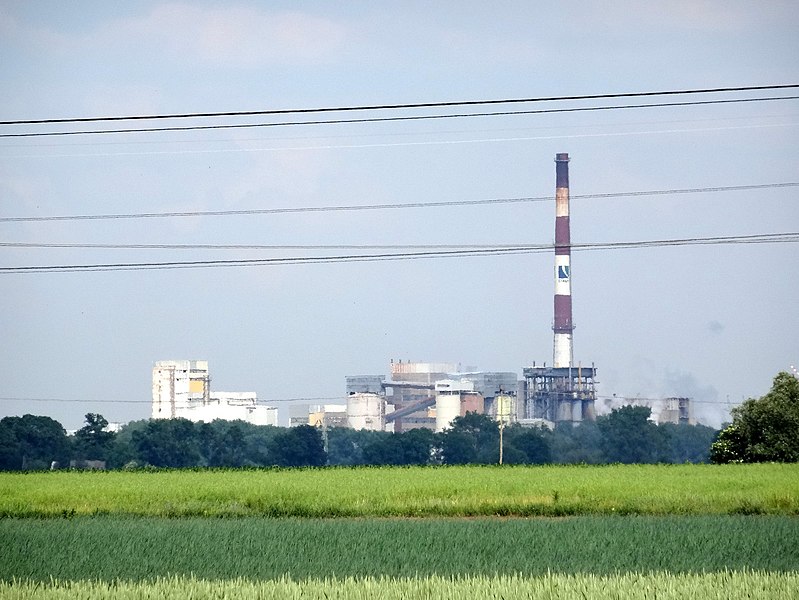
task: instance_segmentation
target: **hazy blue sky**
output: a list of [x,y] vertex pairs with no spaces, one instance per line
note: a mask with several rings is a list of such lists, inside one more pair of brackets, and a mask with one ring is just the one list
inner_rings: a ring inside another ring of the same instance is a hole
[[[48,2],[4,0],[0,5],[0,120],[301,108],[535,97],[799,83],[799,12],[795,2],[672,1],[668,2]],[[343,397],[345,375],[385,374],[392,359],[461,363],[487,370],[513,371],[552,360],[553,255],[548,253],[426,260],[116,272],[0,274],[0,415],[47,414],[76,429],[90,410],[117,422],[149,416],[152,362],[167,359],[209,359],[215,391],[256,391],[261,399]],[[555,196],[554,154],[570,153],[571,195],[799,182],[799,101],[791,101],[340,125],[312,125],[186,132],[0,139],[0,217],[257,209]],[[739,244],[573,252],[575,361],[597,364],[601,396],[692,396],[700,415],[717,425],[728,403],[767,392],[774,374],[799,362],[799,247],[795,244]],[[0,222],[0,241],[46,244],[241,244],[302,245],[547,244],[554,238],[554,201],[454,207],[139,220]],[[572,238],[575,244],[799,232],[797,187],[750,191],[572,200]],[[0,266],[86,264],[346,254],[354,251],[46,248],[2,247]],[[627,103],[586,101],[490,108],[559,108]],[[420,115],[421,111],[320,115],[327,118]],[[67,130],[70,126],[0,127],[0,133]],[[267,122],[261,118],[172,122],[168,125]]]

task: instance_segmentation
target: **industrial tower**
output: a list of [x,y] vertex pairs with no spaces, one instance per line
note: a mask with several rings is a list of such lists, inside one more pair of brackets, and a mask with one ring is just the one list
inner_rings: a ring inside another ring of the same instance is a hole
[[523,370],[526,386],[525,407],[525,417],[529,419],[541,419],[553,422],[569,422],[576,424],[584,420],[594,420],[595,389],[594,385],[596,370],[593,365],[589,367],[575,366],[573,362],[573,330],[571,288],[571,258],[569,200],[569,157],[567,153],[560,153],[555,156],[556,170],[555,218],[555,265],[553,366],[529,367]]

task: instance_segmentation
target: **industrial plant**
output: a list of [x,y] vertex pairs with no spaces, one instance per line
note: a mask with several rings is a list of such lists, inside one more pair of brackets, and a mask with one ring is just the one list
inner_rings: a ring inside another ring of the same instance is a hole
[[255,425],[277,425],[277,408],[258,404],[256,392],[212,392],[208,361],[198,360],[168,360],[155,362],[152,373],[152,419],[185,418],[194,422],[210,422],[217,419],[246,421]]
[[[347,376],[344,403],[290,406],[289,426],[309,424],[320,428],[345,427],[362,430],[401,432],[417,428],[426,428],[441,432],[451,427],[454,419],[469,412],[488,415],[500,422],[554,428],[558,423],[576,425],[597,418],[596,367],[574,362],[569,187],[569,155],[560,152],[556,155],[553,352],[552,363],[524,367],[522,380],[515,372],[487,372],[450,363],[390,361],[390,378],[380,375]],[[211,392],[207,361],[158,361],[153,369],[152,418],[184,417],[193,421],[242,420],[255,424],[277,425],[277,408],[259,404],[255,392]],[[658,422],[694,423],[689,398],[668,398],[663,400],[620,400],[624,404],[645,405],[652,409],[652,418]],[[599,406],[609,412],[612,407],[606,402]]]

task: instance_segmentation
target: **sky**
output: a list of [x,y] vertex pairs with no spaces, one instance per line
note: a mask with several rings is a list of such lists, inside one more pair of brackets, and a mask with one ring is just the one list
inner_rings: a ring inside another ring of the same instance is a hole
[[[448,107],[140,121],[1,125],[0,134],[139,128],[269,124],[261,127],[0,138],[0,252],[0,267],[116,264],[420,252],[420,248],[373,248],[383,246],[552,244],[554,235],[555,153],[570,154],[572,242],[592,244],[799,232],[798,188],[771,185],[799,182],[799,102],[795,99],[644,108],[606,108],[631,104],[796,96],[796,90]],[[799,84],[799,15],[794,2],[674,1],[455,2],[65,2],[2,0],[0,9],[0,121],[304,109],[517,99]],[[0,272],[0,415],[48,414],[74,430],[91,411],[119,423],[150,416],[151,368],[157,360],[208,359],[214,391],[256,391],[261,401],[275,401],[285,423],[291,398],[344,399],[346,375],[387,374],[391,360],[457,363],[495,372],[552,362],[553,252],[423,259],[168,269],[23,273]],[[691,396],[700,421],[718,427],[734,405],[767,392],[775,375],[799,363],[799,247],[796,243],[728,244],[573,251],[574,361],[597,366],[599,398]],[[372,206],[410,203],[428,206],[363,210],[325,210],[163,218],[15,221],[7,218]],[[97,248],[88,245],[295,246],[291,248]],[[758,189],[626,196],[621,193],[767,185]],[[448,118],[306,124],[314,121],[424,116]],[[523,110],[529,114],[453,117],[447,115]],[[517,198],[535,201],[474,204],[478,201]],[[579,107],[605,110],[529,113]],[[307,246],[372,246],[367,250]]]

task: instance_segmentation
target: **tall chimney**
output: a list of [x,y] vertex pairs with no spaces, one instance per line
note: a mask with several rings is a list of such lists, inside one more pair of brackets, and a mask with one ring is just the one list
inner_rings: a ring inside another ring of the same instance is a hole
[[571,291],[570,252],[569,195],[568,167],[569,157],[567,153],[558,153],[555,158],[556,166],[556,191],[555,252],[555,285],[554,308],[554,351],[553,364],[554,368],[565,367],[571,367],[573,363],[573,353],[572,342],[573,332]]

